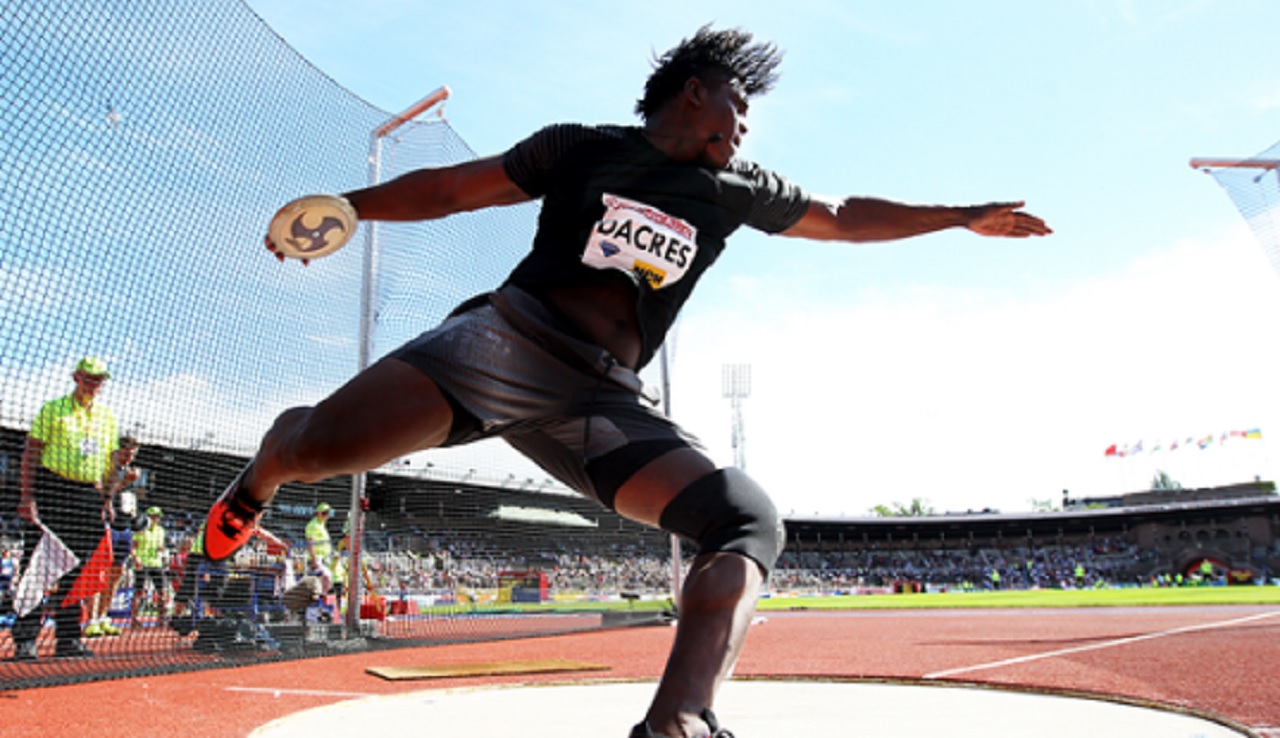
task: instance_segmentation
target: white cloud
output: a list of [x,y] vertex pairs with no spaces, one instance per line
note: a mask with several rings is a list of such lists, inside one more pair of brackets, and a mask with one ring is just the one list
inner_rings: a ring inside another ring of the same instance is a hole
[[719,395],[722,364],[751,363],[754,392],[744,402],[747,469],[771,490],[781,509],[802,514],[864,514],[872,505],[925,497],[941,510],[1029,510],[1031,498],[1059,501],[1063,488],[1079,498],[1144,488],[1157,467],[1182,473],[1187,485],[1240,482],[1258,472],[1271,479],[1264,455],[1200,457],[1215,463],[1159,465],[1160,458],[1105,459],[1102,452],[1111,443],[1192,435],[1258,427],[1280,433],[1280,395],[1271,376],[1280,356],[1271,325],[1280,312],[1280,283],[1248,231],[1243,226],[1218,239],[1183,242],[1133,263],[1122,273],[1106,274],[1024,298],[923,285],[892,292],[870,292],[832,301],[828,309],[786,309],[784,298],[761,305],[739,300],[731,310],[690,313],[681,329],[673,402],[676,419],[701,436],[720,463],[731,463],[729,402]]

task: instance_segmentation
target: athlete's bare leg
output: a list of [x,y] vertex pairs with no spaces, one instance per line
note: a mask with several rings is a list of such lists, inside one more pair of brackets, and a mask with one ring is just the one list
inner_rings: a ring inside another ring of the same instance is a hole
[[[676,635],[664,672],[645,719],[653,733],[674,738],[690,738],[707,735],[707,726],[699,716],[703,708],[712,707],[716,693],[736,662],[745,641],[764,576],[758,563],[731,551],[700,555],[694,560],[682,591]],[[661,456],[634,475],[617,493],[614,505],[620,514],[655,526],[662,511],[673,498],[695,481],[716,469],[704,455],[690,449],[684,449]]]
[[453,420],[452,409],[433,380],[409,364],[393,358],[385,358],[365,370],[314,407],[296,407],[282,413],[267,432],[240,485],[252,499],[268,503],[280,486],[292,482],[313,482],[340,475],[365,472],[398,457],[441,444],[447,436]]

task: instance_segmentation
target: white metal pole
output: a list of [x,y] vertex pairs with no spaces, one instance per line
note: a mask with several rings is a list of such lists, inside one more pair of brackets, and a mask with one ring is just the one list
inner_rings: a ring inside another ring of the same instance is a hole
[[[682,582],[681,561],[681,543],[679,537],[673,534],[670,536],[671,554],[671,576],[672,598],[678,613],[681,605]],[[660,348],[659,363],[661,373],[663,412],[669,419],[671,415],[669,357],[667,344],[665,340]]]
[[[365,526],[364,503],[366,497],[367,475],[362,473],[353,476],[349,516],[350,524],[348,532],[347,611],[344,621],[349,637],[358,635],[363,582],[362,545]],[[365,239],[362,278],[360,328],[357,372],[362,371],[371,364],[374,334],[378,248],[378,228],[376,223],[368,221],[365,225]],[[375,186],[381,182],[383,138],[450,96],[451,92],[447,86],[441,86],[398,115],[394,116],[372,132],[369,155],[369,186]]]

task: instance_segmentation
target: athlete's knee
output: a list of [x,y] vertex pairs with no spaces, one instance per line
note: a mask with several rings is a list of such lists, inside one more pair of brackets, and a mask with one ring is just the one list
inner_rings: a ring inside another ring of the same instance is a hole
[[785,543],[784,527],[775,507],[766,492],[743,472],[735,468],[724,468],[700,478],[677,495],[662,512],[659,522],[663,529],[690,539],[698,544],[700,554],[721,551],[737,553],[756,561],[768,576],[771,572]]

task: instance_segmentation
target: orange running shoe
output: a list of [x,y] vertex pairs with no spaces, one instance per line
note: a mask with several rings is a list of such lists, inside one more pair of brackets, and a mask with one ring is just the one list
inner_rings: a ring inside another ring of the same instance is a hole
[[250,498],[241,485],[249,466],[246,466],[213,505],[206,519],[203,543],[205,556],[212,561],[221,561],[230,557],[246,544],[253,534],[267,506]]

